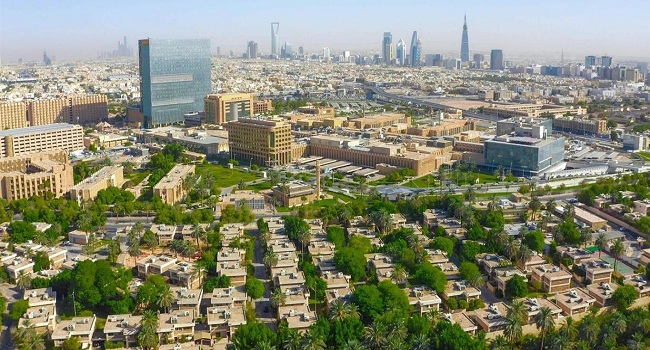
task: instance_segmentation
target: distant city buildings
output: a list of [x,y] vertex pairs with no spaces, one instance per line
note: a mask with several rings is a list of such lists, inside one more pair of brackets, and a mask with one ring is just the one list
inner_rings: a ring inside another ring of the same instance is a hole
[[103,52],[98,55],[99,58],[111,58],[128,57],[132,57],[134,53],[132,48],[128,46],[127,42],[127,38],[125,35],[122,42],[118,41],[117,46],[117,50],[110,52]]
[[4,102],[0,103],[0,128],[4,130],[57,123],[94,124],[108,117],[107,104],[107,97],[104,95],[90,95],[88,96],[75,96],[67,98],[49,99],[19,102]]
[[419,66],[421,62],[422,44],[421,40],[418,36],[418,32],[414,31],[412,35],[411,45],[410,50],[410,62],[411,66],[415,67]]
[[461,54],[460,52],[462,62],[469,62],[469,53],[470,55],[469,46],[468,31],[466,17],[465,15],[464,20],[461,44]]
[[388,65],[392,64],[394,59],[395,59],[395,48],[393,45],[392,38],[392,34],[389,32],[385,32],[384,35],[382,43],[382,52],[383,64],[384,62],[387,66]]
[[493,49],[491,52],[490,61],[490,70],[502,70],[505,68],[504,63],[503,53],[502,50],[497,49]]
[[258,56],[258,45],[257,43],[253,41],[249,41],[247,47],[246,58],[249,59],[256,59]]
[[272,22],[271,25],[271,57],[274,58],[279,58],[280,54],[280,49],[279,32],[278,34],[279,28],[279,23],[277,22]]
[[152,127],[183,122],[185,113],[203,110],[204,97],[211,92],[211,61],[210,40],[206,39],[172,40],[158,39],[144,39],[139,41],[139,60],[141,104],[145,127]]
[[404,65],[407,63],[406,54],[406,50],[404,40],[400,39],[397,44],[396,49],[396,64],[399,65]]

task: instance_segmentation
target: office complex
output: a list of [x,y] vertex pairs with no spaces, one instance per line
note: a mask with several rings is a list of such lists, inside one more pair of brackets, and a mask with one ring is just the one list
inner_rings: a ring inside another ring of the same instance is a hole
[[203,110],[203,99],[211,90],[211,82],[210,41],[206,39],[180,40],[148,39],[139,40],[139,65],[141,90],[141,110],[144,116],[144,127],[150,127],[183,122],[185,113]]
[[228,131],[230,155],[233,159],[237,159],[245,163],[250,162],[269,167],[284,165],[292,161],[292,142],[291,125],[285,121],[280,119],[258,119],[242,118],[225,125]]
[[417,31],[414,31],[412,37],[410,51],[410,58],[411,66],[412,66],[416,67],[420,65],[421,61],[422,44],[421,40],[418,36],[418,35]]
[[568,132],[578,134],[605,134],[608,132],[607,127],[607,121],[604,119],[589,119],[584,117],[574,116],[555,116],[552,122],[553,130]]
[[461,61],[464,62],[469,62],[469,48],[468,31],[467,27],[466,16],[465,15],[464,20],[461,45]]
[[161,198],[163,203],[172,205],[181,201],[187,192],[186,187],[184,184],[186,178],[195,173],[195,165],[191,164],[188,165],[184,164],[178,164],[172,168],[167,175],[160,180],[153,188],[153,194]]
[[514,174],[520,174],[524,176],[530,176],[535,175],[560,163],[564,160],[564,138],[547,136],[548,132],[543,125],[537,125],[532,127],[530,136],[513,136],[503,135],[484,142],[484,162],[485,166],[494,168],[501,167],[510,171]]
[[278,35],[279,27],[279,23],[277,22],[272,22],[271,25],[271,54],[272,58],[278,58],[280,53],[280,49],[279,34]]
[[73,185],[73,171],[72,167],[68,161],[66,152],[62,151],[52,151],[35,154],[23,155],[11,157],[0,158],[0,197],[7,200],[17,200],[34,196],[43,196],[50,191],[57,199],[70,191]]
[[245,118],[250,116],[264,113],[272,109],[272,102],[269,100],[255,100],[253,94],[243,93],[226,93],[224,94],[211,94],[206,96],[204,100],[204,107],[207,123],[220,125],[227,122],[235,121],[239,118]]
[[602,56],[601,59],[601,66],[604,67],[611,67],[613,62],[612,62],[613,60],[611,56]]
[[495,49],[491,51],[490,70],[503,70],[504,68],[504,63],[503,54],[502,50]]
[[257,43],[253,41],[249,41],[247,47],[246,58],[249,59],[254,59],[258,57],[258,45]]
[[0,131],[0,157],[9,157],[55,150],[62,150],[70,152],[84,149],[83,142],[83,137],[84,129],[79,125],[75,125],[60,123],[58,124],[53,124]]
[[480,69],[483,67],[483,63],[485,60],[485,56],[482,54],[478,53],[473,55],[474,68]]
[[71,199],[76,200],[80,203],[86,201],[91,201],[95,199],[99,191],[112,187],[121,187],[124,181],[123,172],[123,168],[120,164],[113,166],[107,166],[101,169],[73,187],[70,194]]
[[392,39],[392,34],[389,32],[385,32],[384,35],[382,45],[382,52],[383,62],[388,65],[392,64],[394,59],[395,59],[395,47],[393,46]]
[[585,56],[585,66],[588,67],[603,67],[607,68],[612,67],[613,63],[613,57],[604,55],[606,56],[597,57],[593,55],[587,55],[589,56]]
[[0,103],[0,128],[3,130],[58,123],[93,124],[107,118],[108,114],[107,109],[107,97],[104,95],[91,95],[87,96],[76,96],[58,99],[39,100],[23,102],[12,102]]
[[404,40],[400,39],[397,44],[396,49],[396,64],[399,65],[405,65],[406,63],[406,53]]

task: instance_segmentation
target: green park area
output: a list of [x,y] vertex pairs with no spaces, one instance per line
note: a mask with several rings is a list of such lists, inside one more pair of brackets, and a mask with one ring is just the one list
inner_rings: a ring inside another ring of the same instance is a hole
[[237,169],[232,169],[219,165],[207,163],[209,164],[201,164],[196,166],[196,173],[200,176],[204,174],[211,174],[215,180],[215,185],[220,188],[224,188],[234,186],[238,184],[242,180],[245,182],[249,182],[258,179],[259,177],[255,172],[247,172]]

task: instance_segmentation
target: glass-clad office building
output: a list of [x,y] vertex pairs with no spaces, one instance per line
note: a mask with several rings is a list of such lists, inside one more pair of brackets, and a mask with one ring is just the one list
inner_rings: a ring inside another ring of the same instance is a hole
[[528,137],[511,137],[509,138],[502,137],[484,142],[484,155],[486,166],[495,168],[500,166],[504,169],[510,169],[514,173],[518,174],[531,175],[535,174],[561,162],[564,160],[564,147],[565,139],[562,137],[550,137],[543,139],[539,139]]
[[141,109],[144,116],[145,127],[152,127],[183,122],[185,113],[202,111],[204,107],[204,97],[211,92],[211,56],[210,39],[167,40],[163,39],[144,39],[139,41],[139,64],[141,84]]

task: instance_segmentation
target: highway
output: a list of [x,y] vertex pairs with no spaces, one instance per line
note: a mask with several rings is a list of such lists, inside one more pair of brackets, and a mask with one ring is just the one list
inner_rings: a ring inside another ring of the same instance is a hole
[[[436,109],[447,109],[452,107],[445,105],[429,101],[424,101],[417,98],[400,95],[391,94],[380,88],[368,86],[367,88],[374,94],[382,97],[388,100],[395,100],[403,102],[407,102],[412,104],[418,106],[430,107]],[[504,119],[497,116],[492,115],[488,115],[467,110],[462,110],[464,117],[479,119],[494,122],[498,121]]]

